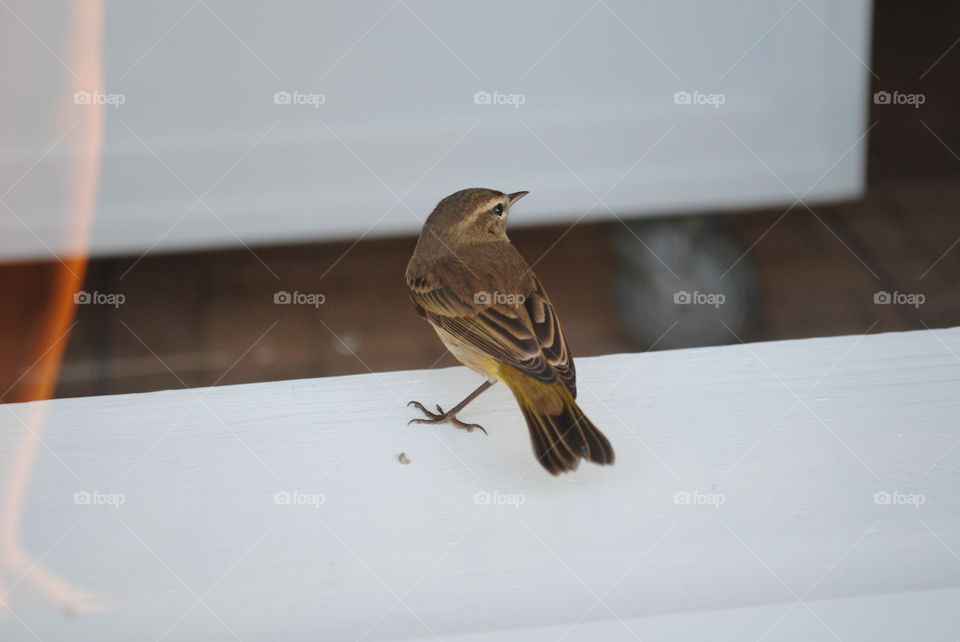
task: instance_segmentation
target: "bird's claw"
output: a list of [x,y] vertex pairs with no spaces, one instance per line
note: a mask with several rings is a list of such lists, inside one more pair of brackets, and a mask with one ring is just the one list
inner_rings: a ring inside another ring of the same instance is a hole
[[422,403],[416,401],[409,401],[407,407],[415,407],[426,415],[427,418],[415,418],[408,421],[408,424],[436,424],[448,422],[457,428],[472,432],[477,428],[486,435],[487,431],[479,424],[466,423],[460,420],[453,414],[444,411],[439,404],[436,405],[437,413],[430,412]]

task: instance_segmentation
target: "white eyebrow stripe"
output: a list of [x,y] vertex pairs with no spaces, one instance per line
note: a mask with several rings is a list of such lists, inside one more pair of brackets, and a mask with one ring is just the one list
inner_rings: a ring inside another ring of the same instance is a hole
[[485,207],[488,211],[498,204],[502,204],[507,205],[504,201],[504,197],[492,197],[487,203]]

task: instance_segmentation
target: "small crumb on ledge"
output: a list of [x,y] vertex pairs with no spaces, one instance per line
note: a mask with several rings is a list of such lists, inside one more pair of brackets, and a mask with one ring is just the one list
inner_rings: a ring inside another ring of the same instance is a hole
[[412,462],[405,452],[401,452],[398,457],[398,461],[403,464],[408,465]]

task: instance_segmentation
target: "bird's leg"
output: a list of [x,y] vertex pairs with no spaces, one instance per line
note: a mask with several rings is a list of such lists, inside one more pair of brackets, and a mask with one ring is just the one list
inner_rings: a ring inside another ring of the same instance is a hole
[[485,429],[478,424],[473,424],[465,423],[459,420],[455,415],[459,412],[483,392],[493,385],[494,382],[487,380],[457,405],[446,412],[438,404],[436,407],[437,413],[431,412],[418,401],[411,401],[406,405],[419,408],[428,418],[416,418],[409,421],[408,424],[412,423],[425,424],[435,424],[447,422],[452,423],[455,427],[464,429],[471,433],[474,429],[478,429],[487,434]]

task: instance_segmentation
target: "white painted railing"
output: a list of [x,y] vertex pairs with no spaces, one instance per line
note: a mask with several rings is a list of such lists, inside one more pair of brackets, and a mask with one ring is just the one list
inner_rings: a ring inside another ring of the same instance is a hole
[[[409,399],[450,404],[472,389],[477,378],[464,368],[379,374],[11,405],[0,410],[0,443],[6,527],[14,512],[25,555],[18,561],[0,560],[0,591],[11,610],[0,610],[0,640],[342,640],[346,639],[577,640],[618,639],[683,640],[953,640],[960,634],[960,427],[960,329],[936,331],[829,338],[581,359],[578,363],[582,405],[618,449],[614,468],[583,465],[577,473],[554,479],[535,464],[520,414],[507,390],[497,385],[463,413],[488,428],[490,436],[444,427],[407,426]],[[36,445],[28,486],[18,486],[9,475]],[[11,552],[9,527],[1,551]]]

